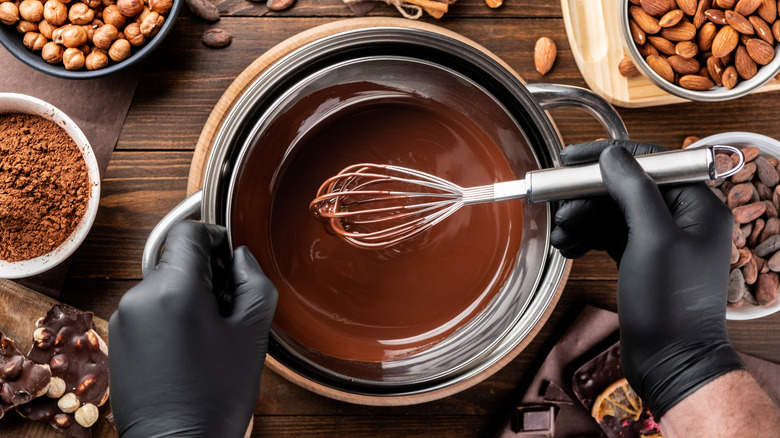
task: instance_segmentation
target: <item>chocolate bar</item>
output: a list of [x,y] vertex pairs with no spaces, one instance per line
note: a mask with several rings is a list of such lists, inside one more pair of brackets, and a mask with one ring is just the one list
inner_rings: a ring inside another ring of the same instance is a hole
[[37,328],[33,335],[33,346],[28,356],[35,363],[46,364],[51,368],[52,380],[46,397],[42,397],[18,408],[19,413],[29,419],[48,422],[51,426],[74,437],[81,438],[91,438],[91,427],[99,417],[98,408],[107,401],[109,394],[108,365],[107,346],[94,330],[92,312],[83,312],[65,305],[55,305],[46,316],[37,322]]
[[39,365],[25,358],[15,346],[14,341],[6,337],[4,333],[0,332],[0,418],[9,410],[26,403],[46,393],[51,379],[51,372],[48,365]]
[[519,437],[525,436],[538,438],[554,436],[554,426],[556,413],[558,408],[554,405],[540,404],[523,404],[515,407],[511,419],[511,427],[513,432]]

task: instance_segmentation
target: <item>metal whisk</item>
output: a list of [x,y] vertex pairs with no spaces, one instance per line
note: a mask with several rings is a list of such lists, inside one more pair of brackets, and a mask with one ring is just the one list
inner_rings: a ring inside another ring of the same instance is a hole
[[[529,202],[545,202],[606,193],[598,163],[588,165],[545,169],[526,172],[525,179],[465,188],[439,177],[415,170],[397,166],[377,164],[356,164],[346,168],[322,184],[310,206],[315,215],[325,220],[338,236],[353,246],[369,249],[386,248],[420,234],[446,219],[465,205],[522,198],[527,198]],[[637,157],[638,162],[657,184],[682,183],[727,177],[737,172],[744,165],[744,157],[739,149],[729,146],[716,145],[700,148],[671,151]],[[738,155],[739,163],[727,172],[717,173],[714,164],[714,153],[719,150]]]

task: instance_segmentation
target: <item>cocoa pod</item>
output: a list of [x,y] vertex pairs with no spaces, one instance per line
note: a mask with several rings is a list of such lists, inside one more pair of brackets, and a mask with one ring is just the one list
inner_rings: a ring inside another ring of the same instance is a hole
[[773,235],[780,234],[780,218],[774,217],[768,219],[765,224],[764,228],[757,242],[761,243],[765,241]]
[[780,180],[780,175],[777,170],[766,158],[762,156],[757,156],[754,161],[756,163],[757,169],[756,171],[759,178],[762,183],[770,187],[776,186]]
[[727,299],[729,303],[733,303],[739,301],[746,292],[745,279],[744,279],[742,271],[738,269],[733,269],[730,274],[729,278],[728,291],[728,297]]
[[744,165],[738,172],[731,177],[731,181],[736,184],[745,182],[750,181],[753,177],[756,171],[756,164],[753,162],[749,162]]
[[756,191],[755,187],[749,183],[741,183],[735,185],[729,192],[727,198],[727,204],[729,208],[733,209],[742,205],[748,204],[753,196],[753,192]]
[[761,305],[769,305],[775,302],[778,297],[778,287],[780,286],[780,282],[778,278],[778,274],[774,272],[770,272],[768,273],[760,274],[757,281],[755,297],[757,302]]
[[757,261],[753,256],[742,269],[742,273],[744,278],[744,283],[748,285],[752,285],[756,282],[758,274],[758,268]]
[[754,226],[751,234],[748,239],[748,243],[751,247],[755,247],[759,243],[760,236],[765,226],[765,221],[760,218],[754,222]]
[[734,220],[741,225],[752,221],[758,218],[765,213],[767,205],[763,202],[756,202],[740,206],[733,209]]
[[760,257],[766,257],[777,252],[778,249],[780,249],[780,235],[775,235],[770,237],[766,240],[758,244],[755,249],[755,253]]

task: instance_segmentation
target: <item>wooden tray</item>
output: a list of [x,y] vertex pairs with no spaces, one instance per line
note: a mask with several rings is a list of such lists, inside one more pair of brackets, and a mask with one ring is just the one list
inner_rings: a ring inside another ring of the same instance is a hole
[[[623,107],[644,107],[689,102],[685,99],[671,95],[655,85],[643,75],[638,75],[631,78],[624,78],[618,71],[618,63],[626,54],[620,24],[619,16],[621,0],[561,0],[564,23],[570,46],[577,65],[585,81],[592,90],[602,96],[611,103]],[[780,90],[780,81],[775,77],[754,93]]]
[[[262,55],[243,71],[229,87],[215,106],[206,123],[197,143],[188,179],[188,195],[201,189],[203,182],[206,165],[217,134],[230,110],[246,88],[270,66],[285,55],[302,46],[317,39],[333,34],[349,30],[381,26],[403,27],[427,30],[446,35],[469,44],[490,55],[521,80],[520,76],[502,60],[477,43],[458,34],[437,26],[426,23],[397,18],[365,17],[342,20],[315,27],[285,40]],[[565,286],[572,263],[567,261],[561,284],[554,294],[548,307],[535,326],[523,341],[496,363],[478,375],[457,384],[424,394],[401,397],[378,397],[358,395],[335,390],[304,378],[280,364],[270,356],[265,359],[267,367],[288,380],[315,393],[335,399],[358,404],[383,406],[416,404],[439,399],[454,394],[474,385],[494,374],[513,359],[528,346],[552,313]]]

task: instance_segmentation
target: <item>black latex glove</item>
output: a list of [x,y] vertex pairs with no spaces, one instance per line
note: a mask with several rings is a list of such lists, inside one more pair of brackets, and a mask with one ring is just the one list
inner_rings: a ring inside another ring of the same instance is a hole
[[556,227],[552,234],[552,243],[568,257],[576,257],[592,249],[604,249],[618,262],[619,270],[617,301],[621,334],[621,354],[623,370],[630,384],[658,418],[696,389],[724,373],[745,367],[729,343],[725,322],[733,219],[729,210],[704,183],[689,184],[659,189],[632,156],[664,150],[659,146],[629,141],[608,140],[566,147],[562,154],[564,165],[598,160],[609,196],[564,202],[555,217]]
[[[165,251],[157,269],[124,295],[110,321],[109,344],[111,403],[117,427],[122,437],[243,437],[258,398],[261,373],[268,344],[268,336],[277,298],[276,289],[263,274],[257,262],[246,247],[237,248],[230,259],[225,228],[189,221],[176,226],[167,237]],[[225,264],[224,276],[212,275],[218,260]],[[222,293],[218,299],[215,289]]]

